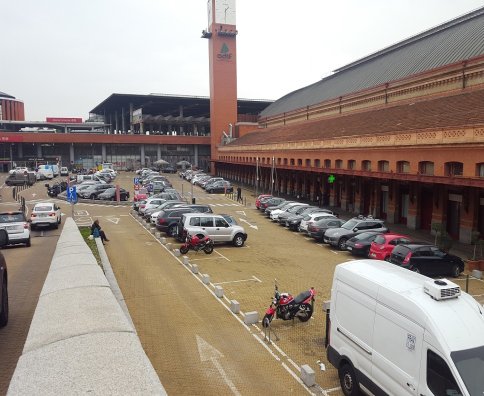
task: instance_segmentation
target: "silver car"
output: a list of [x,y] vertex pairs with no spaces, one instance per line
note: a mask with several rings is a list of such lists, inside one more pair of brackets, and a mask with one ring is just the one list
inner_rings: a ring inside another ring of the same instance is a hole
[[30,230],[30,225],[22,211],[14,211],[10,212],[0,212],[0,229],[6,230],[8,234],[8,245],[17,244],[24,244],[28,247],[32,246],[31,245]]

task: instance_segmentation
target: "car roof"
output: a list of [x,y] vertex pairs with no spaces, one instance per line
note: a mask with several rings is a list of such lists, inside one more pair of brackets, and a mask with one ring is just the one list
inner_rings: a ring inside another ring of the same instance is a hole
[[38,206],[50,205],[52,206],[55,204],[52,202],[37,202],[36,204],[35,202],[34,208]]

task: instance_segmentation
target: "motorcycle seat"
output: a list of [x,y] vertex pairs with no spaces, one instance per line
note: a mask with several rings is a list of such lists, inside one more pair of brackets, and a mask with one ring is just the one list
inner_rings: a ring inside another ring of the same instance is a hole
[[311,294],[309,290],[308,290],[306,291],[305,291],[296,296],[295,300],[293,301],[297,304],[301,303],[305,300],[311,296]]

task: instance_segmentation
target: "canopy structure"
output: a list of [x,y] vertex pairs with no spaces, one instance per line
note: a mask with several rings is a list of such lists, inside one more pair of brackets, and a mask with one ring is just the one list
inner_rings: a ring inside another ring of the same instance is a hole
[[169,162],[165,160],[161,159],[156,161],[155,160],[154,165],[165,165],[169,164]]

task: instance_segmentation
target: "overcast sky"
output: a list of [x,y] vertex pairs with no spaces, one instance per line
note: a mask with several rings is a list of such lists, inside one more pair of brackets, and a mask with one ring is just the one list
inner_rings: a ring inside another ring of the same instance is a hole
[[[201,38],[201,31],[207,27],[207,0],[98,0],[94,1],[52,0],[16,0],[0,2],[0,90],[25,102],[26,120],[44,120],[46,116],[87,118],[89,111],[113,93],[142,94],[157,93],[181,95],[209,96],[208,73],[208,40]],[[238,98],[275,99],[329,75],[334,69],[484,5],[484,0],[338,0],[237,0]]]

